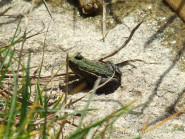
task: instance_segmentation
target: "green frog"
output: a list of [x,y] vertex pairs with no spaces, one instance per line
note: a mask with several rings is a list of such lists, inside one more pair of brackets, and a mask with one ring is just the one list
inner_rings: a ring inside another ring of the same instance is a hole
[[[102,84],[108,81],[105,85],[98,89],[97,91],[100,92],[112,91],[116,89],[120,86],[121,82],[121,73],[118,67],[114,64],[110,62],[100,62],[92,61],[88,59],[83,57],[79,52],[77,55],[70,60],[69,61],[69,66],[72,71],[86,81],[87,85],[92,86],[94,85],[94,83],[100,75],[101,79],[100,84]],[[110,80],[110,81],[107,80],[111,79]]]

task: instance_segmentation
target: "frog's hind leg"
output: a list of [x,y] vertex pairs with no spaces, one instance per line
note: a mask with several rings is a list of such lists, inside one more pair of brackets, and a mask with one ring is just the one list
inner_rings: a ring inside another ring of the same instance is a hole
[[[114,92],[120,85],[121,84],[117,81],[118,80],[114,78],[110,79],[111,78],[105,79],[105,78],[101,80],[100,85],[104,85],[103,86],[97,89],[96,94],[100,95],[103,94],[107,94],[114,93]],[[111,79],[110,80],[110,81],[107,80]]]

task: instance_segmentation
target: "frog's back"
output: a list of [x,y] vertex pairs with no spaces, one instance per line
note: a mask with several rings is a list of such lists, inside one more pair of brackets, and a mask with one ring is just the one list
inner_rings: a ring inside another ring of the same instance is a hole
[[97,75],[104,76],[112,76],[113,73],[110,69],[107,64],[96,62],[95,61],[91,61],[89,60],[84,58],[83,61],[79,66],[80,66],[79,68],[83,69],[85,71],[90,72],[88,73],[93,73]]

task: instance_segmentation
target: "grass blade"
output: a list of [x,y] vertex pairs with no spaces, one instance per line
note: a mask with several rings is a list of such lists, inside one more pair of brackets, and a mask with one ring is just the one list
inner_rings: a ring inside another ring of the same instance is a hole
[[22,102],[21,115],[20,124],[22,124],[26,116],[27,112],[28,101],[29,93],[29,89],[28,91],[30,83],[29,73],[30,71],[29,72],[30,67],[30,63],[31,55],[29,52],[28,62],[26,74],[26,83],[23,87],[24,89],[22,95]]
[[10,64],[14,55],[14,51],[15,52],[14,50],[10,57],[9,61],[5,69],[0,78],[0,84],[4,78],[5,75],[8,70],[8,69],[10,66]]
[[13,68],[12,66],[12,70],[14,78],[14,91],[13,89],[14,93],[13,96],[12,96],[10,109],[7,123],[5,133],[4,139],[5,139],[9,138],[12,128],[11,126],[14,120],[15,114],[15,110],[16,106],[15,108],[17,101],[16,102],[17,96],[17,89],[16,76]]
[[44,125],[43,138],[43,139],[47,139],[47,132],[46,134],[47,128],[46,130],[47,122],[47,95],[45,93],[44,98],[44,111],[45,109],[44,116],[45,120]]

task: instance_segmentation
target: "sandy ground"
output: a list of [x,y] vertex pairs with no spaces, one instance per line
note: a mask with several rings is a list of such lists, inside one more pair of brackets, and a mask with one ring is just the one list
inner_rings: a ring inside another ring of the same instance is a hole
[[[107,60],[117,63],[132,59],[142,59],[149,63],[157,63],[155,64],[149,64],[142,62],[131,62],[132,65],[127,65],[120,68],[122,75],[122,82],[120,87],[113,93],[106,95],[95,95],[91,104],[90,103],[90,108],[98,108],[99,110],[93,112],[93,115],[87,116],[85,120],[87,124],[103,117],[118,109],[136,99],[139,99],[132,105],[135,106],[148,102],[149,104],[136,110],[139,111],[143,110],[143,114],[136,115],[132,114],[127,114],[120,117],[115,124],[115,129],[111,138],[115,138],[131,137],[137,135],[141,131],[144,124],[149,120],[149,127],[151,127],[163,119],[173,114],[174,110],[177,112],[185,108],[184,96],[185,88],[185,72],[179,70],[176,61],[180,56],[174,56],[172,49],[162,46],[160,38],[155,37],[156,30],[154,30],[152,25],[148,25],[145,21],[136,32],[128,45],[117,54]],[[116,26],[109,30],[104,42],[102,41],[101,20],[101,16],[99,15],[95,17],[87,18],[81,18],[77,10],[76,9],[77,14],[71,9],[66,10],[65,7],[58,7],[54,8],[49,5],[54,21],[51,20],[43,4],[34,9],[31,15],[28,30],[33,29],[32,33],[42,30],[44,22],[45,31],[50,23],[46,44],[46,48],[44,66],[42,75],[50,75],[55,72],[65,62],[66,52],[72,55],[76,52],[81,52],[83,56],[87,57],[90,59],[95,60],[112,52],[121,46],[129,35],[131,31],[139,22],[134,19],[130,14],[122,19],[123,24],[117,24]],[[185,114],[181,114],[168,121],[152,132],[149,133],[142,138],[170,138],[179,139],[185,138],[185,131],[171,131],[180,128],[185,128]],[[44,37],[43,33],[26,41],[23,52],[25,61],[27,60],[28,50],[31,50],[32,54],[31,59],[31,66],[38,65],[40,64],[42,55],[42,48]],[[10,42],[16,28],[18,21],[13,18],[4,17],[0,17],[0,44],[3,45]],[[0,8],[0,12],[10,6],[12,7],[7,14],[14,14],[25,13],[32,6],[29,2],[18,0],[14,0]],[[88,94],[83,100],[77,103],[75,107],[79,109],[84,108],[89,96]],[[72,100],[78,98],[84,95],[84,91],[77,94],[69,96]],[[25,19],[23,19],[21,26],[23,32],[25,25]],[[16,45],[16,50],[19,52],[21,45]],[[70,126],[65,129],[69,130]],[[57,87],[58,84],[53,83]]]

